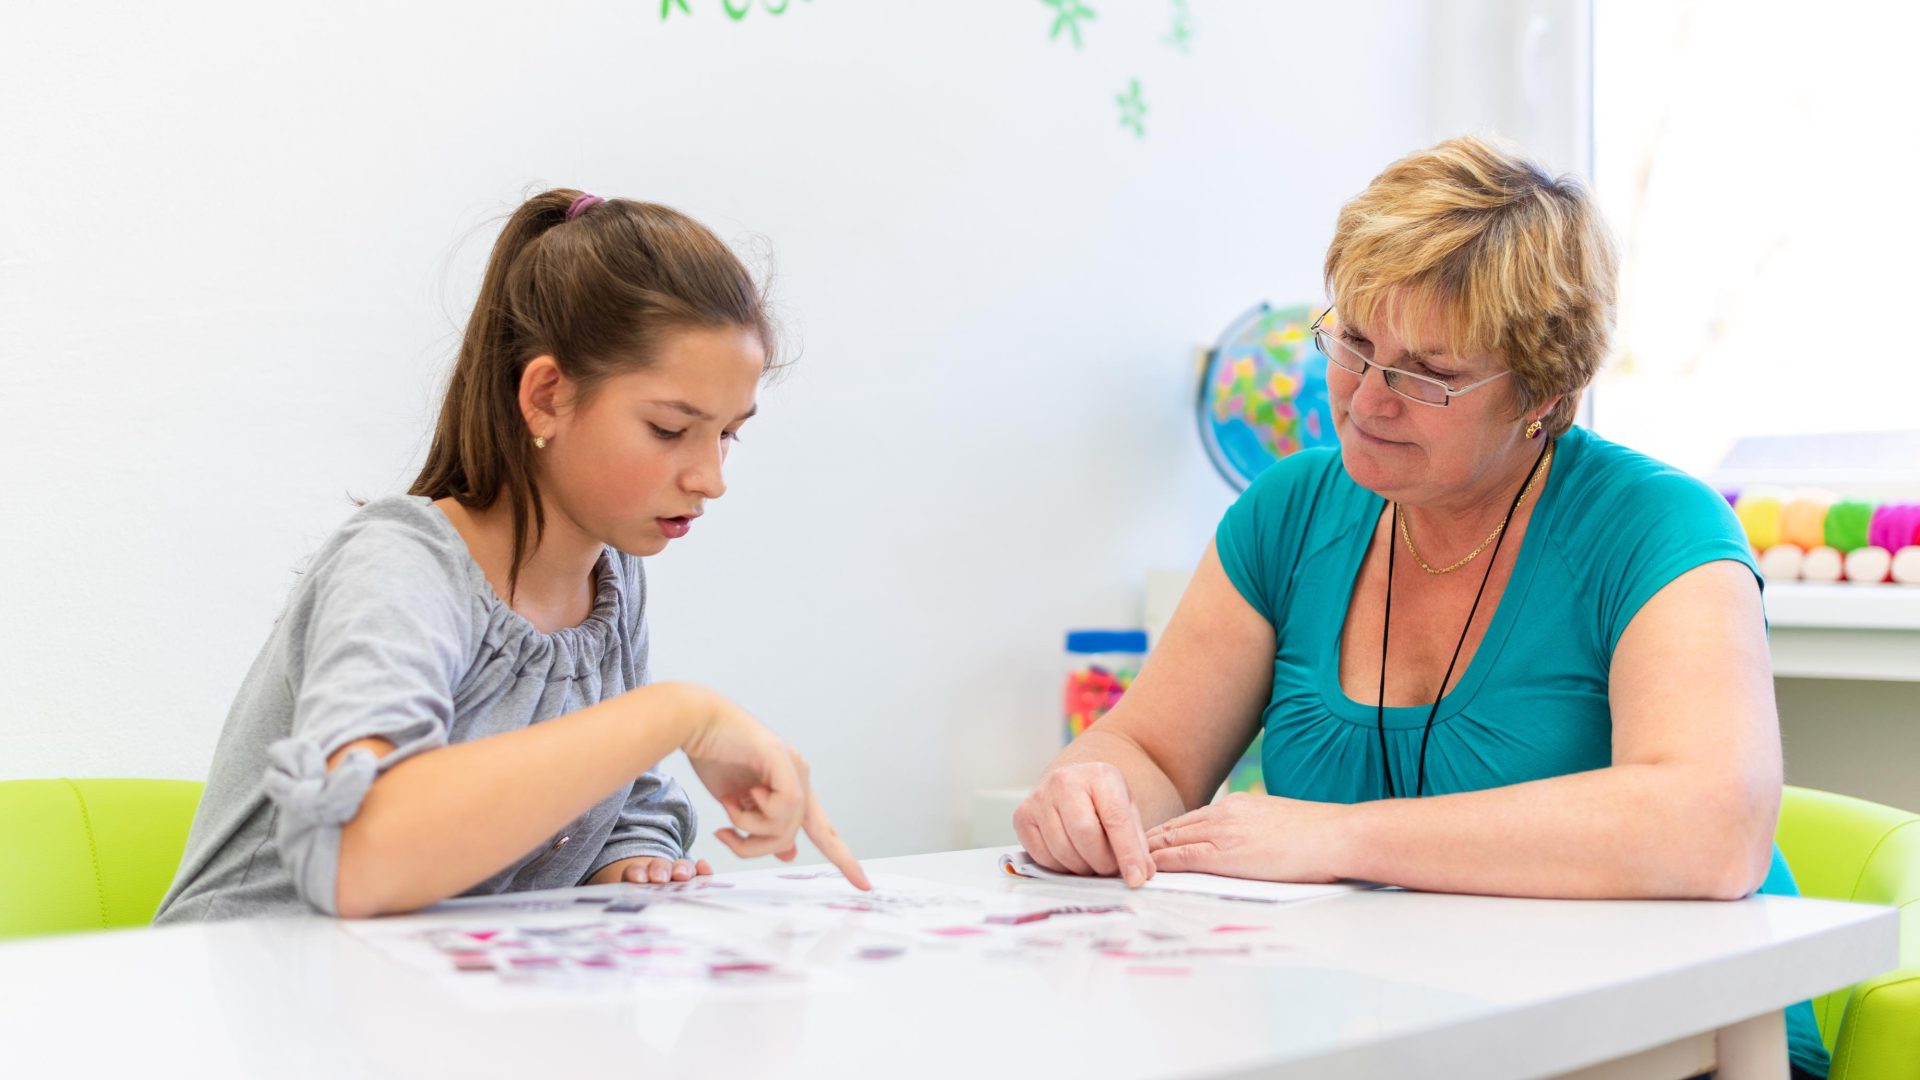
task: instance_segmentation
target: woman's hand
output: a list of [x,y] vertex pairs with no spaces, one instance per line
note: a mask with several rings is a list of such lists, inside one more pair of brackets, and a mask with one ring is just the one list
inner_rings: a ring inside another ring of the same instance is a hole
[[802,829],[825,857],[861,890],[872,887],[855,857],[841,839],[811,790],[807,764],[798,752],[726,698],[708,691],[700,691],[700,719],[682,747],[701,782],[725,808],[733,827],[717,830],[715,835],[738,856],[749,857],[771,854],[784,861],[796,857],[795,834]]
[[1158,870],[1203,872],[1239,878],[1302,883],[1329,883],[1340,879],[1332,870],[1335,847],[1333,832],[1339,814],[1350,808],[1340,805],[1302,801],[1241,791],[1162,824],[1147,833],[1147,845]]
[[1130,887],[1138,887],[1156,871],[1139,814],[1120,768],[1102,761],[1068,764],[1052,770],[1014,812],[1013,821],[1021,843],[1036,862],[1049,869],[1084,875],[1121,876]]

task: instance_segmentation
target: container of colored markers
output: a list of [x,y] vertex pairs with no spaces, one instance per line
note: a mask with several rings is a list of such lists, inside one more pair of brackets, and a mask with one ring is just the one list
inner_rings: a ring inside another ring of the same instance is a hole
[[1727,494],[1759,562],[1763,577],[1771,581],[1840,582],[1869,586],[1887,584],[1920,586],[1920,504],[1843,499],[1826,491],[1756,488]]
[[1144,630],[1074,630],[1066,634],[1067,673],[1064,688],[1065,737],[1069,741],[1077,737],[1114,706],[1135,678],[1147,652],[1147,636]]

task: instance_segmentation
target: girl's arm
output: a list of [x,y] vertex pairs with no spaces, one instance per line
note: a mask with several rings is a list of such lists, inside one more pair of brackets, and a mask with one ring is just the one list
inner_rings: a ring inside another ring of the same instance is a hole
[[[560,828],[675,750],[701,739],[712,745],[714,728],[744,715],[718,695],[687,684],[663,683],[635,689],[573,713],[515,731],[429,750],[394,766],[374,780],[354,817],[341,828],[335,910],[347,918],[410,910],[457,894],[534,848]],[[786,758],[785,776],[766,781],[771,788],[804,786],[786,745],[746,719],[767,745],[749,745],[741,760],[757,758],[747,769],[779,773],[780,758]],[[746,855],[791,848],[792,829],[781,838],[720,833],[729,846]],[[386,739],[370,738],[348,744],[330,756],[330,769],[357,747],[383,756],[394,748]]]
[[1361,879],[1433,891],[1558,898],[1740,898],[1760,886],[1769,868],[1782,780],[1780,747],[1760,598],[1751,572],[1738,562],[1718,561],[1691,569],[1659,591],[1633,618],[1617,644],[1610,674],[1614,763],[1608,768],[1470,793],[1342,806],[1259,796],[1234,797],[1171,822],[1148,836],[1160,870],[1199,870],[1281,880]]

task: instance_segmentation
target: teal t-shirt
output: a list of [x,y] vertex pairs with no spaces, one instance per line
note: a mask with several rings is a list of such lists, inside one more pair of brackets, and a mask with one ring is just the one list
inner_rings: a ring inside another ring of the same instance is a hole
[[[1759,574],[1741,528],[1725,500],[1700,480],[1576,427],[1561,437],[1508,584],[1478,649],[1434,718],[1425,761],[1427,793],[1442,794],[1479,790],[1607,767],[1611,764],[1610,663],[1618,639],[1644,603],[1683,572],[1715,560],[1734,560]],[[1297,452],[1266,469],[1228,511],[1216,532],[1216,549],[1229,580],[1277,631],[1272,693],[1263,715],[1262,767],[1268,793],[1319,802],[1352,803],[1381,798],[1386,792],[1374,703],[1350,699],[1339,682],[1341,634],[1355,579],[1386,503],[1348,477],[1336,448]],[[1386,746],[1397,788],[1412,784],[1429,705],[1385,709]],[[1829,1065],[1809,1003],[1786,1010],[1792,1064],[1824,1077]],[[1799,895],[1778,847],[1762,894]]]

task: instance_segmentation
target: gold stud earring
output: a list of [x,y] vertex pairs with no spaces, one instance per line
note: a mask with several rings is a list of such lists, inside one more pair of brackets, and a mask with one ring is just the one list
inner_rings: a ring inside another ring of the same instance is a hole
[[546,448],[547,442],[546,438],[543,436],[537,436],[534,441],[534,443],[537,449],[542,449]]
[[1542,424],[1540,420],[1536,419],[1527,424],[1524,434],[1528,441],[1537,438],[1542,429]]

